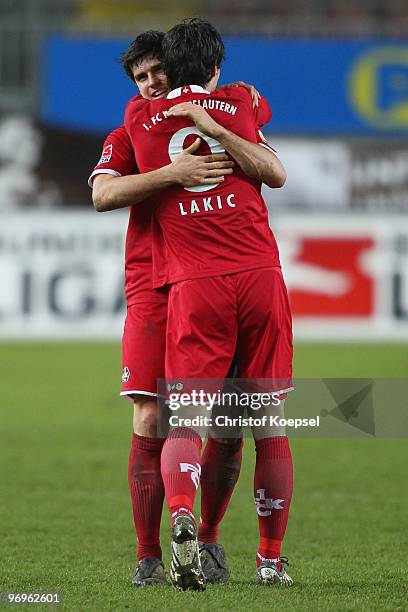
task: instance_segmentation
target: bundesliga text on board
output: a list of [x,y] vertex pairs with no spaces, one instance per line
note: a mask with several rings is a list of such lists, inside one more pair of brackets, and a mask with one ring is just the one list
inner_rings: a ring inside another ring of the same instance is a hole
[[[120,337],[126,306],[123,285],[123,253],[127,214],[118,214],[113,217],[94,216],[92,212],[37,212],[33,214],[12,213],[2,216],[0,227],[0,283],[9,290],[0,294],[0,339],[111,339]],[[299,340],[407,340],[408,333],[408,221],[402,216],[362,216],[280,215],[270,221],[280,245],[280,253],[293,311],[295,336]]]

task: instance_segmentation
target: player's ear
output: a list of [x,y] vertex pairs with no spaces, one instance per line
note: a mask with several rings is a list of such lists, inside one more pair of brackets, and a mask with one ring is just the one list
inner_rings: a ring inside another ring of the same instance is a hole
[[211,76],[212,78],[216,77],[218,81],[220,74],[220,67],[215,65],[214,65],[212,69]]
[[215,65],[212,69],[212,74],[211,83],[213,84],[214,88],[216,88],[220,75],[220,67]]

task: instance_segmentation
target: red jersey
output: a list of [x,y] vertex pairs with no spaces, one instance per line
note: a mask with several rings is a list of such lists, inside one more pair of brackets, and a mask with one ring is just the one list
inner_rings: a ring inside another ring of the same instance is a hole
[[[144,302],[167,302],[167,296],[161,292],[156,291],[152,289],[152,236],[151,232],[152,210],[148,204],[130,207],[130,214],[126,238],[125,257],[125,285],[126,297],[128,305]],[[93,177],[98,174],[107,173],[116,176],[124,176],[134,174],[138,172],[132,145],[124,125],[111,132],[104,143],[101,157],[90,177],[88,183],[92,187]]]
[[[153,241],[153,283],[155,287],[188,279],[216,276],[265,267],[280,266],[277,245],[268,223],[268,211],[261,194],[261,184],[247,177],[237,164],[233,173],[216,185],[205,185],[188,188],[176,186],[158,192],[155,198]],[[136,98],[129,102],[125,115],[125,126],[132,142],[138,167],[141,172],[148,172],[168,164],[187,146],[200,136],[203,142],[199,152],[203,154],[224,152],[222,145],[215,140],[202,134],[188,119],[177,117],[168,117],[167,112],[170,107],[182,101],[202,105],[217,122],[246,140],[254,142],[263,142],[258,130],[259,122],[263,123],[271,117],[270,111],[265,113],[265,105],[269,109],[264,98],[258,110],[253,108],[251,96],[244,87],[226,88],[209,93],[199,86],[191,85],[174,90],[164,99],[153,101]],[[167,264],[164,272],[162,264],[164,257]]]

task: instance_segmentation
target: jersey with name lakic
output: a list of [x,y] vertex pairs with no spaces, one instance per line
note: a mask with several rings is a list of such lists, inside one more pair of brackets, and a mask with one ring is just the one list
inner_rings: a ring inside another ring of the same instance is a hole
[[[188,279],[223,275],[251,269],[280,265],[276,242],[268,223],[268,210],[260,193],[262,184],[247,177],[237,164],[233,173],[217,184],[182,188],[179,185],[157,192],[153,238],[153,279],[155,287]],[[125,112],[125,126],[133,145],[138,167],[141,172],[148,172],[168,164],[198,137],[202,139],[199,154],[223,153],[224,149],[219,142],[201,133],[188,119],[168,116],[168,109],[178,103],[189,102],[202,106],[217,122],[244,139],[255,143],[264,141],[258,131],[259,122],[258,115],[262,115],[264,121],[270,117],[270,111],[265,113],[266,102],[263,98],[259,110],[253,108],[251,96],[244,87],[225,88],[209,93],[199,86],[191,85],[172,91],[165,100],[151,101],[136,99],[130,101]],[[166,275],[156,261],[162,263],[163,257],[167,260]]]
[[[148,202],[131,207],[130,212],[128,228],[126,236],[125,259],[125,288],[127,304],[131,305],[144,302],[167,302],[167,296],[162,292],[157,291],[152,288],[152,234],[151,230],[152,208]],[[123,125],[111,132],[104,142],[101,156],[90,177],[88,182],[91,188],[95,176],[102,173],[117,176],[125,176],[138,173],[132,144],[124,126]]]

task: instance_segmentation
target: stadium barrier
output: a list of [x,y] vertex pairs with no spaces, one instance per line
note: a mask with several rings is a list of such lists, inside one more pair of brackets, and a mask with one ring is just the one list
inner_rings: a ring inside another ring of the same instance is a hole
[[[18,212],[1,215],[0,234],[0,338],[4,340],[71,339],[118,339],[121,334],[125,310],[123,259],[127,214],[122,211],[102,216],[86,210],[75,212]],[[408,336],[408,220],[402,216],[280,215],[270,219],[278,240],[283,267],[294,315],[295,338],[299,340],[406,340]]]

